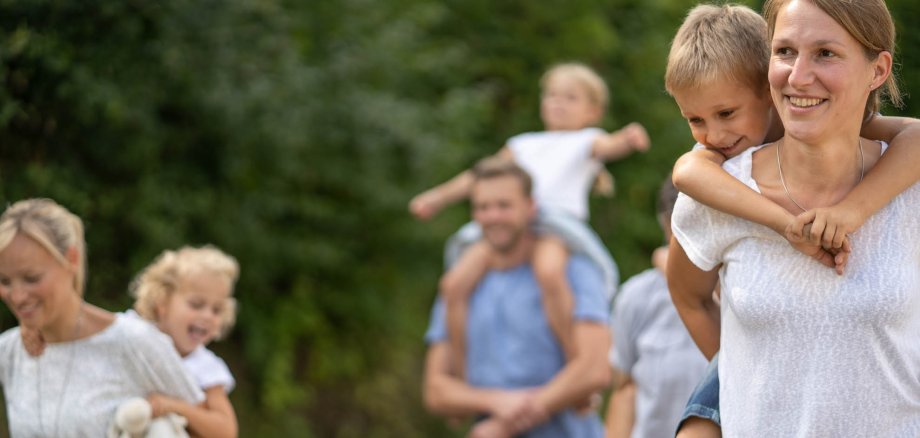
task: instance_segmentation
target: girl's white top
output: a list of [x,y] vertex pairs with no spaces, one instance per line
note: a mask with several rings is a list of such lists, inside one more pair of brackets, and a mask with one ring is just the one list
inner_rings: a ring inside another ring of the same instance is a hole
[[520,134],[509,139],[507,145],[513,154],[515,162],[527,171],[533,179],[533,196],[541,208],[564,211],[586,221],[589,215],[588,197],[594,179],[603,164],[592,156],[593,144],[596,138],[606,132],[598,128],[588,128],[575,131],[545,131]]
[[6,331],[0,337],[0,382],[3,386],[11,437],[25,437],[55,436],[60,437],[104,437],[117,408],[122,402],[135,397],[144,397],[154,391],[196,404],[204,400],[203,394],[185,371],[170,339],[148,323],[116,314],[115,322],[99,333],[87,338],[71,342],[49,344],[42,355],[36,358],[30,356],[23,347],[18,327]]
[[201,389],[206,390],[218,385],[223,387],[226,393],[230,393],[235,385],[235,381],[227,365],[221,358],[202,345],[195,349],[190,354],[183,358],[183,364]]
[[[673,233],[695,265],[707,271],[721,264],[721,350],[719,364],[721,417],[724,437],[920,437],[920,213],[920,184],[915,184],[867,221],[851,238],[853,250],[843,277],[792,248],[783,238],[765,227],[713,210],[681,194],[673,214]],[[750,172],[754,148],[725,163],[724,169],[756,191],[760,191]]]

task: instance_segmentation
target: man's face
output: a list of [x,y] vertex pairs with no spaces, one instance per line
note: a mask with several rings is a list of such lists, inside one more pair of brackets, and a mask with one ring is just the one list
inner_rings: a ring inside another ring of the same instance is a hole
[[472,215],[474,220],[482,227],[484,240],[499,252],[508,252],[515,248],[522,236],[529,232],[529,226],[535,215],[535,205],[529,194],[525,194],[520,181],[512,176],[501,176],[493,178],[483,179],[474,183],[471,194]]

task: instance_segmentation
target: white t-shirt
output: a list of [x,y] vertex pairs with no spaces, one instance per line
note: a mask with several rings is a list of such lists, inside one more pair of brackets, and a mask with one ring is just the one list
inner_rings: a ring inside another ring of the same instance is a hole
[[594,140],[605,131],[598,128],[587,128],[575,131],[545,131],[520,134],[509,139],[507,145],[513,154],[515,162],[530,174],[534,182],[533,193],[539,207],[565,211],[583,220],[589,217],[588,196],[594,179],[603,164],[592,156],[592,148]]
[[116,319],[109,327],[90,337],[71,342],[48,344],[41,356],[35,358],[28,355],[23,346],[18,327],[6,331],[0,337],[0,382],[3,386],[11,437],[104,437],[118,406],[126,400],[136,397],[146,397],[149,393],[157,392],[196,404],[204,401],[204,395],[185,371],[170,339],[150,324],[116,314]]
[[235,381],[226,363],[218,356],[202,345],[195,349],[190,354],[183,358],[183,364],[201,389],[206,390],[218,385],[223,386],[226,393],[229,394],[233,389],[235,385]]
[[[920,213],[920,183],[903,192],[851,236],[854,249],[843,277],[792,248],[785,240],[765,227],[710,209],[681,194],[672,216],[674,234],[694,264],[706,271],[721,263],[721,351],[719,357],[720,399],[723,434],[730,437],[916,437],[920,436]],[[759,191],[750,173],[754,148],[725,163],[725,170],[755,190]]]

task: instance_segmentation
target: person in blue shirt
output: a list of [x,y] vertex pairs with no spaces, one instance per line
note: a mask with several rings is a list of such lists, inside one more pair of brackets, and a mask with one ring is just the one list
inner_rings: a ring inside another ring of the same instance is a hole
[[575,356],[567,361],[561,346],[551,330],[542,307],[540,290],[530,262],[537,237],[530,227],[538,209],[530,194],[532,185],[529,175],[514,163],[506,160],[487,158],[473,168],[474,181],[471,197],[473,219],[482,226],[484,240],[495,250],[487,273],[476,287],[471,298],[466,329],[467,343],[466,380],[459,378],[452,370],[443,301],[435,302],[429,328],[425,336],[429,347],[426,357],[424,387],[425,405],[431,412],[448,417],[475,416],[477,420],[470,433],[470,437],[603,437],[603,428],[598,414],[590,409],[577,411],[591,395],[608,387],[611,377],[606,355],[611,343],[607,325],[608,314],[602,272],[583,256],[572,256],[567,266],[567,275],[574,293],[573,325]]

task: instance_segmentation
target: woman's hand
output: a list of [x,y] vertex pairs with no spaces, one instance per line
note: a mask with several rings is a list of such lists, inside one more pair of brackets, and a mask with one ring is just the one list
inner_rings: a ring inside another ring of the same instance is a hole
[[155,418],[171,413],[175,412],[172,406],[174,401],[172,398],[158,393],[152,393],[147,396],[147,401],[150,403],[152,411],[152,417]]

